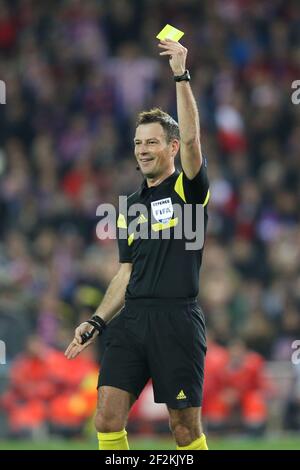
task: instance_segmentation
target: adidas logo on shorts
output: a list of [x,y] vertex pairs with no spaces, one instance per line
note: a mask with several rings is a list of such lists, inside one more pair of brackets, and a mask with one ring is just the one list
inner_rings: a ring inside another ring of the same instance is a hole
[[177,396],[176,399],[178,400],[182,400],[187,398],[183,390],[181,390]]

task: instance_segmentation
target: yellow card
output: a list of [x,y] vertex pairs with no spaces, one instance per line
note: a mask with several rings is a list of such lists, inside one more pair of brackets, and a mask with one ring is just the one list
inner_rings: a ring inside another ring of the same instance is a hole
[[178,42],[183,35],[185,33],[176,28],[168,24],[158,33],[159,34],[155,37],[161,40],[170,39]]

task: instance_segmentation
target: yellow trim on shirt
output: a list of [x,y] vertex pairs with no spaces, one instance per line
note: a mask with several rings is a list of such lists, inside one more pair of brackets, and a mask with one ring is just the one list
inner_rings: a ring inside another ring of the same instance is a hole
[[134,239],[134,233],[132,233],[128,238],[128,244],[129,246],[133,243]]
[[175,192],[177,193],[184,202],[186,202],[185,193],[184,195],[183,180],[183,172],[181,172],[176,180],[174,187]]
[[208,189],[206,197],[203,204],[202,204],[204,208],[206,206],[208,202],[210,197],[210,193],[209,189]]
[[[178,177],[175,183],[174,188],[175,191],[185,203],[187,202],[186,199],[184,191],[183,182],[183,172],[181,172]],[[207,204],[209,200],[210,196],[210,192],[208,189],[206,196],[206,197],[202,205],[203,205],[204,208]]]
[[124,215],[120,213],[117,221],[117,227],[120,228],[126,229],[127,227],[127,226],[126,222],[125,217]]
[[176,226],[178,223],[178,217],[175,218],[170,220],[169,222],[165,223],[158,223],[152,224],[152,228],[155,232],[169,228]]

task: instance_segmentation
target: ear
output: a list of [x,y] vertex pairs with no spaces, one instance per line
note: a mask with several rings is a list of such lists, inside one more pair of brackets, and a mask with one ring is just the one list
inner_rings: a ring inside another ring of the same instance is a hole
[[177,154],[179,150],[180,146],[180,141],[177,139],[173,139],[171,142],[173,157],[174,155],[174,159]]

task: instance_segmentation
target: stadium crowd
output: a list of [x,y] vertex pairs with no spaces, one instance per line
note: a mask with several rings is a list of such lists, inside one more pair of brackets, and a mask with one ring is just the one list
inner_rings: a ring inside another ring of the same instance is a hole
[[[192,77],[192,85],[200,110],[203,151],[207,157],[211,191],[208,231],[200,280],[200,302],[205,313],[208,330],[219,347],[228,347],[237,336],[263,360],[290,360],[292,340],[300,339],[300,187],[299,178],[300,156],[300,107],[291,102],[292,82],[300,77],[300,4],[295,0],[112,0],[63,0],[36,2],[32,0],[0,0],[0,77],[6,84],[6,105],[0,106],[0,339],[7,343],[7,362],[13,368],[20,352],[32,342],[32,334],[38,335],[39,346],[54,351],[62,351],[72,336],[74,326],[93,312],[118,267],[118,254],[115,240],[99,240],[96,235],[97,207],[102,203],[118,204],[118,195],[132,193],[142,181],[135,165],[132,140],[137,111],[157,105],[176,117],[175,89],[168,64],[158,56],[156,35],[167,22],[186,32],[181,42],[189,49],[189,67]],[[42,390],[49,397],[54,390]],[[11,405],[6,395],[6,410]],[[74,390],[81,386],[78,378]]]

